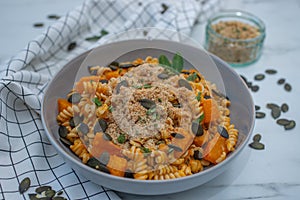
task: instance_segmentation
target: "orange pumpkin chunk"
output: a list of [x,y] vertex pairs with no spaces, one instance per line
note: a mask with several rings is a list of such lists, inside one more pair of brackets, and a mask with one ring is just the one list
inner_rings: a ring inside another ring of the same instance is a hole
[[116,145],[110,141],[104,139],[103,134],[104,133],[97,133],[95,136],[95,137],[92,144],[93,145],[91,151],[91,153],[94,157],[99,158],[102,153],[106,151],[107,152],[111,155],[115,155],[122,156],[120,147]]
[[57,100],[58,104],[58,112],[62,112],[63,110],[68,108],[68,107],[72,106],[72,103],[68,102],[66,99],[62,99],[60,98]]
[[222,137],[219,133],[215,134],[215,135],[211,141],[209,141],[205,149],[204,150],[204,159],[211,162],[212,163],[216,164],[218,159],[220,158],[223,152],[226,152],[227,154],[226,142],[226,138]]
[[111,155],[108,163],[107,166],[111,174],[114,175],[123,177],[124,176],[127,165],[127,161],[126,159],[115,155]]
[[203,99],[202,103],[203,103],[204,118],[204,122],[205,124],[209,124],[211,122],[215,121],[220,117],[220,113],[218,107],[218,106],[215,100],[211,99]]

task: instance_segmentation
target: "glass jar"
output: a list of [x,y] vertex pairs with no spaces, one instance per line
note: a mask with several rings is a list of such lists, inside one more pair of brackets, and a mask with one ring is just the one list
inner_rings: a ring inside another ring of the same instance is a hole
[[[230,64],[232,66],[245,66],[250,64],[256,61],[260,57],[262,50],[263,44],[265,37],[265,26],[262,20],[255,16],[249,13],[243,11],[235,10],[229,10],[218,13],[208,20],[206,27],[206,32],[205,49],[214,54]],[[253,37],[253,30],[256,31],[256,35]],[[217,28],[220,27],[220,30]]]

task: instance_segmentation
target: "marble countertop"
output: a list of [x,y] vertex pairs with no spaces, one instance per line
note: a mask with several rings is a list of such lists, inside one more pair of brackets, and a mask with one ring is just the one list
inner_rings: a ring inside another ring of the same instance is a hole
[[[246,147],[233,167],[213,180],[199,187],[180,193],[162,196],[141,196],[117,192],[122,199],[147,199],[151,200],[162,199],[208,199],[212,200],[243,199],[277,200],[282,199],[300,199],[300,149],[299,145],[300,139],[300,130],[299,126],[300,120],[299,107],[300,81],[299,77],[300,67],[300,22],[300,0],[226,0],[225,7],[232,9],[241,9],[254,14],[263,19],[266,25],[266,39],[264,48],[261,58],[255,63],[246,67],[234,68],[238,73],[247,77],[250,81],[254,80],[255,74],[264,73],[266,69],[275,69],[279,73],[267,76],[264,81],[254,83],[261,88],[256,92],[252,92],[255,104],[260,106],[262,111],[266,113],[266,117],[262,119],[257,119],[253,134],[260,133],[262,137],[261,142],[265,144],[265,150],[259,151]],[[16,0],[2,1],[0,3],[0,62],[2,62],[15,54],[38,34],[42,33],[43,29],[33,28],[33,23],[42,22],[48,25],[54,22],[45,17],[49,14],[63,15],[84,1],[82,0],[26,0],[20,1]],[[267,103],[288,104],[290,109],[287,113],[283,113],[282,117],[295,120],[297,124],[293,130],[286,131],[275,122],[266,106]],[[197,25],[193,32],[192,37],[199,42],[203,42],[204,36],[204,25]],[[276,81],[281,78],[285,78],[293,87],[291,92],[286,92]]]

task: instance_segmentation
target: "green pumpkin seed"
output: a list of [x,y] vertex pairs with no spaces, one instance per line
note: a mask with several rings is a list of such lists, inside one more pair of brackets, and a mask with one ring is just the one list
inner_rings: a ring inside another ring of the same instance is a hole
[[286,91],[290,92],[292,90],[292,86],[288,83],[285,83],[284,88]]
[[279,119],[275,122],[279,125],[283,125],[282,126],[288,125],[290,122],[290,120],[282,118],[280,119]]
[[73,94],[69,96],[68,101],[71,103],[75,103],[73,104],[79,103],[82,97],[81,96],[79,93],[73,93]]
[[254,134],[253,141],[255,142],[259,142],[261,139],[261,135],[260,134],[256,134],[255,136]]
[[65,137],[67,136],[68,132],[67,128],[64,126],[59,126],[59,130],[58,130],[60,137],[66,138]]
[[261,107],[257,105],[255,105],[255,111],[261,110],[260,109]]
[[45,191],[45,193],[46,197],[50,197],[51,198],[55,196],[56,192],[57,191],[52,190],[49,190]]
[[250,147],[257,150],[261,150],[265,149],[265,145],[259,142],[253,142],[249,144]]
[[185,138],[185,136],[179,133],[171,133],[171,136],[175,138],[181,139]]
[[221,126],[218,126],[218,133],[223,137],[227,139],[229,138],[229,135],[227,129]]
[[103,119],[99,119],[98,122],[103,132],[105,132],[107,128],[107,126],[108,126],[106,121]]
[[194,156],[193,154],[194,159],[199,160],[201,160],[203,158],[203,154],[198,150],[194,151]]
[[279,108],[279,106],[277,104],[273,103],[269,103],[265,106],[270,109]]
[[285,131],[286,130],[290,130],[292,129],[296,126],[296,122],[294,120],[290,120],[290,123],[284,126]]
[[191,129],[194,135],[197,136],[202,136],[204,132],[202,126],[197,122],[192,122],[192,124]]
[[134,178],[134,173],[133,173],[130,171],[126,171],[124,175],[124,177],[129,178]]
[[44,26],[44,23],[38,22],[39,23],[34,23],[33,26],[37,28],[40,28]]
[[116,93],[119,94],[120,92],[121,87],[123,86],[124,87],[128,87],[129,86],[127,81],[126,80],[122,80],[124,81],[119,82],[116,87]]
[[57,192],[57,195],[62,195],[63,193],[63,191],[61,190]]
[[55,14],[52,14],[47,16],[48,19],[52,19],[56,20],[60,18],[61,17]]
[[188,83],[189,82],[183,79],[179,79],[178,82],[179,87],[184,87],[188,89],[188,90],[192,90],[192,88],[190,84]]
[[261,112],[256,112],[255,115],[256,118],[259,119],[260,119],[265,117],[265,113]]
[[108,163],[110,159],[110,154],[109,153],[105,151],[105,152],[102,153],[99,159],[99,162],[104,165],[106,166]]
[[274,69],[267,69],[266,71],[265,69],[265,73],[270,74],[276,74],[278,72]]
[[57,197],[53,197],[52,200],[67,200],[63,197],[55,196]]
[[66,146],[68,147],[72,145],[72,143],[68,140],[64,138],[60,137],[60,141]]
[[258,81],[260,81],[264,79],[265,77],[265,75],[263,74],[258,74],[254,76],[254,79]]
[[168,144],[168,147],[175,150],[175,151],[179,152],[183,152],[183,150],[179,147],[175,145],[171,144]]
[[103,133],[103,138],[108,141],[112,141],[112,137],[108,134],[107,133]]
[[281,111],[285,113],[286,112],[289,110],[289,106],[285,103],[284,102],[281,106]]
[[24,178],[20,183],[19,186],[19,190],[20,194],[22,194],[28,190],[31,184],[31,179],[30,181],[29,177]]
[[99,167],[101,163],[100,164],[99,160],[95,159],[97,158],[92,157],[87,161],[87,165],[91,167],[96,169],[99,168]]
[[103,84],[107,84],[108,82],[108,80],[104,79],[98,81]]
[[125,69],[133,67],[134,67],[136,66],[131,63],[121,63],[120,62],[119,67]]
[[170,75],[165,73],[161,73],[157,75],[158,78],[164,80],[169,78],[170,76]]
[[251,91],[253,92],[257,92],[259,90],[259,86],[258,85],[255,85],[251,86]]
[[278,119],[276,118],[280,117],[281,113],[281,110],[279,108],[275,107],[274,107],[271,112],[272,117],[275,119]]
[[36,193],[40,194],[45,191],[53,189],[50,187],[52,186],[41,186],[35,189],[35,191]]
[[39,197],[41,198],[37,198],[40,200],[52,200],[52,197]]
[[281,85],[285,83],[285,79],[283,78],[282,78],[278,80],[277,83],[279,85]]
[[67,50],[70,51],[71,51],[76,48],[77,44],[76,42],[72,42],[68,45]]
[[83,123],[80,123],[79,128],[78,126],[78,131],[85,135],[89,132],[89,128],[87,124]]
[[139,102],[144,108],[148,109],[156,107],[156,103],[153,101],[149,99],[140,99]]

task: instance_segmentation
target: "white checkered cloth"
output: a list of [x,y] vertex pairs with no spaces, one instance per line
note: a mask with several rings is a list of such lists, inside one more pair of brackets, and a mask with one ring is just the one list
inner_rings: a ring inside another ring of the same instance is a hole
[[[41,185],[50,185],[56,191],[62,190],[64,198],[71,199],[120,199],[117,195],[111,190],[95,184],[89,181],[71,169],[57,153],[47,139],[40,117],[41,101],[46,83],[69,61],[80,54],[93,47],[93,43],[85,40],[88,36],[98,35],[102,28],[111,33],[98,41],[97,45],[101,43],[111,34],[132,29],[144,27],[158,27],[162,30],[172,29],[189,35],[196,20],[204,20],[219,9],[221,3],[220,0],[142,0],[124,0],[120,1],[96,0],[87,0],[78,8],[68,13],[54,24],[46,29],[44,33],[33,40],[17,55],[9,60],[6,64],[0,66],[0,111],[1,115],[0,126],[0,199],[28,199],[28,193],[34,193],[35,188]],[[22,195],[18,191],[19,184],[26,176],[31,179],[31,189]],[[76,47],[68,52],[68,45],[72,42],[76,42]],[[162,3],[169,7],[164,13]]]

